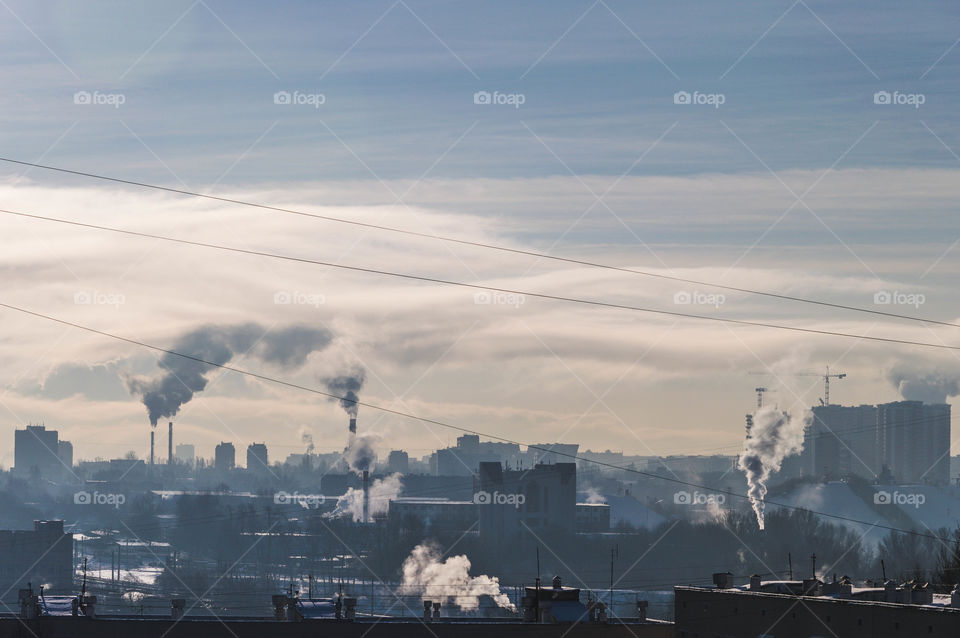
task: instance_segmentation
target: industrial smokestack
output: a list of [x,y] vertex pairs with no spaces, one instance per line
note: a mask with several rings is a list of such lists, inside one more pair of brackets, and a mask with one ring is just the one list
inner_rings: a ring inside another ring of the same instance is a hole
[[364,523],[369,522],[369,470],[364,470],[362,474],[363,488],[363,509],[362,514]]
[[357,421],[356,417],[351,417],[349,420],[349,432],[354,435],[356,434],[357,428]]
[[151,430],[150,441],[150,466],[153,467],[154,463],[154,446],[155,434],[153,430]]
[[168,457],[167,464],[172,466],[173,462],[173,422],[169,422],[168,433]]

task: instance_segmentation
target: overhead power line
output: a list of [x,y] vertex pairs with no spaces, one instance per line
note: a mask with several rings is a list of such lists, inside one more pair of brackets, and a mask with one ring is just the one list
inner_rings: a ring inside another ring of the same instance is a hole
[[501,293],[590,306],[607,308],[729,324],[785,330],[809,334],[840,337],[879,342],[951,350],[960,350],[960,345],[953,345],[891,338],[747,320],[696,314],[608,302],[465,282],[338,263],[196,241],[150,233],[39,215],[5,209],[0,209],[0,214],[4,214],[138,237],[148,238],[186,245],[268,258],[340,269],[363,273],[466,288],[475,290]]
[[[510,443],[580,461],[693,488],[706,490],[749,501],[750,497],[746,494],[631,468],[624,468],[617,465],[564,452],[547,446],[528,444],[512,439],[460,426],[363,401],[350,399],[339,395],[224,364],[215,363],[198,357],[62,319],[10,304],[0,302],[0,307],[31,316],[148,349],[279,385],[342,401],[350,401],[360,406],[401,417],[465,433],[472,434],[503,442]],[[884,525],[792,505],[765,500],[764,504],[796,511],[808,511],[823,517],[916,536],[932,538],[946,542],[954,542],[954,539],[940,537],[936,535]]]
[[555,255],[490,243],[476,241],[366,222],[233,198],[219,196],[154,184],[19,160],[11,158],[0,157],[0,161],[23,166],[177,194],[265,210],[404,235],[543,259],[547,260],[677,282],[776,299],[918,322],[960,328],[960,324],[920,317],[766,291],[752,289],[681,277],[598,262]]

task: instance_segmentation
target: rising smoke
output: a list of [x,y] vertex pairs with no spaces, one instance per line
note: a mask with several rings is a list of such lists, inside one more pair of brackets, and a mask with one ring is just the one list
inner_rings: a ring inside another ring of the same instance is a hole
[[[374,480],[369,488],[368,515],[372,518],[379,514],[386,514],[389,509],[389,502],[399,496],[403,488],[401,473],[396,473],[381,479]],[[349,488],[347,492],[338,498],[336,508],[324,516],[331,518],[350,516],[354,522],[372,522],[363,520],[363,493],[362,489]]]
[[772,473],[779,471],[783,459],[802,450],[804,431],[812,419],[812,414],[807,410],[798,418],[791,418],[789,414],[771,406],[758,409],[753,418],[753,425],[746,440],[738,462],[738,467],[745,472],[748,484],[748,495],[760,529],[764,529],[765,497],[767,493],[767,482]]
[[324,349],[331,342],[332,334],[325,330],[302,326],[295,326],[269,331],[254,322],[235,326],[203,326],[180,336],[170,350],[195,358],[190,359],[165,352],[157,364],[164,372],[160,377],[151,379],[131,378],[127,380],[128,391],[140,397],[147,410],[151,425],[156,426],[159,420],[175,416],[183,405],[190,401],[195,394],[204,390],[208,382],[207,374],[215,367],[193,359],[199,359],[217,365],[225,365],[237,355],[249,355],[266,362],[286,367],[296,367],[302,365],[310,353]]
[[315,450],[315,446],[312,434],[306,427],[301,427],[299,433],[300,435],[301,443],[306,446],[305,454],[312,454]]
[[363,471],[371,470],[377,458],[374,448],[374,444],[379,441],[379,437],[371,433],[351,438],[348,446],[344,452],[343,457],[351,471],[361,475]]
[[349,416],[356,418],[358,410],[359,393],[365,381],[365,370],[358,368],[351,373],[324,379],[323,381],[329,392],[340,397],[339,404]]
[[897,389],[903,399],[921,401],[928,404],[945,404],[948,397],[960,395],[960,373],[927,368],[921,371],[916,367],[904,364],[896,364],[887,372],[887,378]]
[[489,596],[499,607],[515,611],[515,607],[501,590],[498,578],[484,575],[472,577],[468,574],[472,564],[466,555],[452,556],[441,562],[440,550],[434,544],[421,544],[416,546],[405,560],[402,567],[403,579],[403,593],[417,593],[434,601],[439,601],[445,604],[455,604],[465,611],[473,611],[479,609],[479,596]]

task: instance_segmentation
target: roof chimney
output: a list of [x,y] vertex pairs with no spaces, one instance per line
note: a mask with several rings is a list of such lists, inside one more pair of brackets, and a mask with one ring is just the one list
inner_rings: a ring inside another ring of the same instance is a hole
[[363,523],[369,522],[369,471],[364,469],[362,474],[363,484]]

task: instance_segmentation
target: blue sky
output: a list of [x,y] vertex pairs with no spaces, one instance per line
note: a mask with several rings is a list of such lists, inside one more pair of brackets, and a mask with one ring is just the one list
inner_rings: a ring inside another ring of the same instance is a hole
[[[4,56],[0,155],[474,239],[869,307],[877,290],[923,293],[925,306],[905,310],[947,321],[960,316],[956,303],[960,130],[957,123],[960,8],[944,3],[711,2],[643,3],[614,2],[300,2],[34,3],[8,0],[0,9],[0,52]],[[873,402],[898,398],[883,372],[896,362],[950,372],[960,361],[922,351],[695,326],[529,302],[516,311],[475,308],[467,296],[387,281],[258,262],[0,218],[6,251],[0,295],[12,302],[164,343],[198,323],[324,321],[339,335],[334,356],[296,373],[308,382],[361,358],[372,370],[370,394],[384,402],[502,433],[516,430],[542,441],[567,422],[571,441],[590,435],[598,446],[652,454],[737,444],[754,382],[740,372],[762,365],[849,366],[847,401]],[[14,166],[0,165],[4,207],[357,264],[670,308],[677,287],[374,234],[366,234]],[[10,430],[30,419],[109,431],[119,454],[142,442],[127,426],[143,408],[116,395],[124,374],[148,374],[152,360],[118,345],[101,346],[17,318],[1,342],[3,425]],[[210,395],[211,410],[191,412],[198,443],[256,436],[263,419],[275,419],[278,445],[296,445],[298,427],[321,428],[338,414],[329,404],[290,406],[291,397],[225,379]],[[952,332],[734,296],[716,314],[950,343]],[[276,308],[273,293],[292,290],[326,295],[324,308]],[[124,294],[123,308],[78,307],[71,301],[78,290]],[[415,432],[387,419],[383,445],[400,444]],[[474,103],[478,91],[521,97],[522,105]],[[723,104],[675,104],[677,91],[689,92]],[[323,104],[276,104],[277,91],[298,95]],[[817,388],[796,389],[798,403],[814,403]],[[885,91],[907,104],[876,104],[875,93]],[[95,390],[66,397],[71,380]],[[59,344],[38,359],[35,343]],[[621,383],[605,402],[596,398],[614,382]],[[106,103],[77,105],[78,93]],[[407,405],[397,397],[416,378]]]

